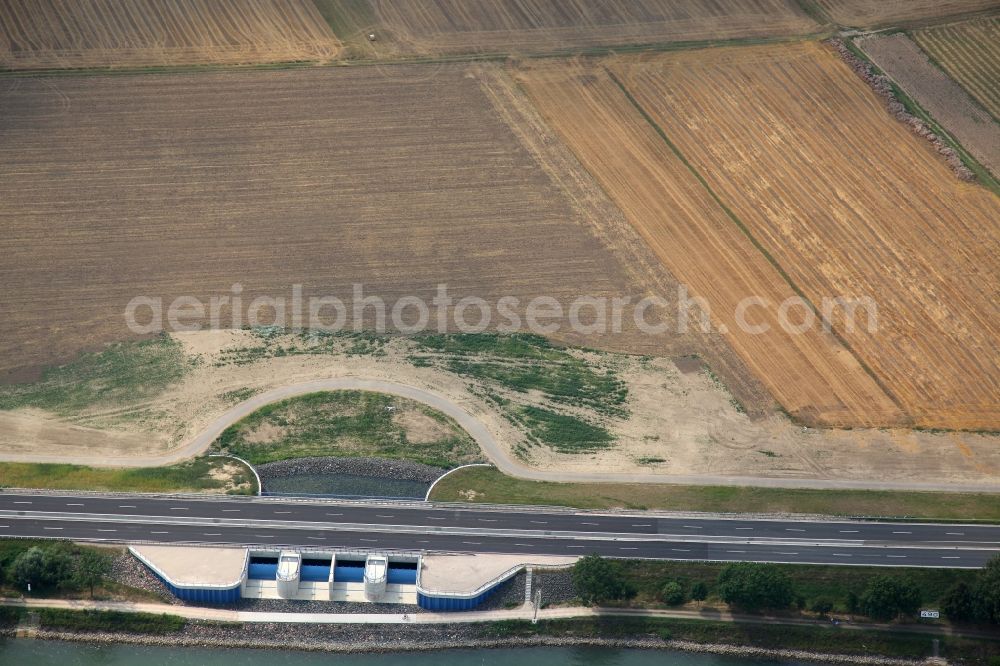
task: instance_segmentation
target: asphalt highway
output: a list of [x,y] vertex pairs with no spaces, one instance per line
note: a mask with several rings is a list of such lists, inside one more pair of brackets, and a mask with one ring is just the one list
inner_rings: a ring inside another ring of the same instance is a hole
[[198,498],[165,496],[22,493],[0,491],[0,536],[42,537],[90,540],[267,545],[394,550],[552,554],[556,555],[598,553],[609,556],[696,560],[745,560],[854,565],[978,567],[1000,551],[1000,526],[822,520],[787,520],[583,512],[532,508],[438,505],[419,503],[378,503],[278,500],[267,498]]

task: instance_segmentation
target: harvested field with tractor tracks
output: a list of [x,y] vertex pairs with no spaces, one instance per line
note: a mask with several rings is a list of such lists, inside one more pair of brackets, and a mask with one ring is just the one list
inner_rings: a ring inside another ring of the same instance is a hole
[[[500,93],[484,92],[491,65],[404,65],[392,80],[376,67],[19,79],[0,84],[0,161],[3,165],[0,260],[0,370],[10,379],[27,379],[42,366],[66,361],[79,352],[131,337],[123,313],[137,295],[163,299],[164,309],[178,296],[191,296],[207,304],[211,297],[233,297],[233,283],[240,283],[243,310],[259,295],[292,299],[292,285],[301,283],[303,303],[311,296],[332,296],[351,303],[355,283],[391,308],[402,296],[417,296],[429,305],[443,283],[454,301],[472,295],[494,304],[504,295],[520,299],[519,315],[534,296],[554,297],[565,307],[579,296],[641,298],[654,289],[618,258],[622,238],[598,233],[587,220],[612,220],[616,211],[597,186],[577,194],[574,183],[590,177],[578,164],[560,163],[556,170],[566,182],[556,182],[541,161],[554,140],[523,124],[511,130],[516,113],[498,112]],[[565,326],[552,337],[620,351],[677,356],[699,354],[739,396],[751,414],[771,408],[773,401],[718,336],[644,335],[627,316],[622,331],[574,338]],[[223,305],[220,324],[231,325],[230,307]],[[183,322],[209,325],[207,312]],[[374,325],[375,307],[365,308],[365,324]],[[669,279],[660,292],[672,298]]]
[[238,64],[306,60],[330,60],[340,52],[340,43],[310,0],[91,0],[1,0],[0,5],[0,69],[90,68],[185,65],[206,63],[217,64]]
[[601,184],[669,270],[691,288],[692,294],[707,300],[716,328],[726,327],[725,338],[788,412],[806,422],[830,425],[866,425],[899,423],[903,414],[834,337],[817,329],[801,335],[790,335],[779,326],[774,309],[746,312],[748,323],[770,327],[766,334],[743,334],[735,316],[740,300],[756,294],[778,303],[796,294],[732,221],[721,207],[629,101],[605,69],[585,64],[554,62],[524,67],[518,78],[542,112]]
[[841,316],[833,316],[833,327],[917,427],[996,430],[1000,423],[1000,360],[996,343],[1000,336],[998,309],[1000,250],[1000,199],[983,187],[959,182],[933,148],[888,114],[879,98],[827,47],[813,42],[791,46],[720,49],[614,61],[611,66],[640,104],[762,248],[814,305],[829,297],[871,297],[877,302],[878,316],[874,330],[860,322],[852,332]]
[[887,36],[862,38],[856,42],[880,69],[888,74],[907,95],[914,99],[950,134],[983,165],[995,175],[1000,176],[1000,123],[995,122],[988,112],[979,106],[959,84],[931,62],[924,51],[902,32]]
[[469,52],[539,52],[632,44],[721,40],[807,34],[820,28],[794,0],[632,0],[628,2],[609,2],[605,0],[483,0],[475,3],[462,0],[370,0],[370,14],[376,22],[375,30],[402,52],[423,54]]
[[920,30],[912,33],[913,39],[950,75],[957,81],[1000,123],[1000,17],[993,17]]
[[815,0],[837,23],[853,27],[870,28],[894,23],[907,25],[915,23],[926,22],[943,17],[993,9],[997,8],[997,0]]

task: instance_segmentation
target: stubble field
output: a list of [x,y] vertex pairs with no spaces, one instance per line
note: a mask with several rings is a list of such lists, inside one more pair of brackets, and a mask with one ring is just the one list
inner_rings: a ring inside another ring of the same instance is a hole
[[679,54],[617,63],[613,66],[642,105],[757,240],[814,304],[829,296],[871,296],[878,304],[878,327],[872,332],[863,324],[850,331],[841,317],[834,317],[834,327],[918,427],[996,429],[1000,421],[1000,359],[995,342],[1000,336],[998,310],[1000,250],[1000,200],[984,188],[959,182],[930,147],[887,114],[880,100],[831,52],[817,43],[794,46]]
[[[303,296],[334,296],[349,302],[356,283],[391,306],[402,296],[418,296],[429,305],[439,283],[446,283],[454,300],[474,295],[493,303],[505,295],[520,299],[519,313],[533,296],[552,296],[565,305],[580,296],[641,298],[651,290],[618,257],[606,235],[600,237],[585,219],[611,219],[582,210],[604,195],[592,190],[571,200],[572,185],[556,184],[525,143],[530,127],[512,131],[473,71],[461,66],[400,66],[394,79],[374,67],[158,76],[75,77],[8,81],[0,89],[0,160],[6,177],[0,183],[0,284],[0,367],[9,378],[30,378],[29,371],[130,336],[123,314],[133,296],[163,297],[164,309],[176,296],[231,296],[232,283],[241,283],[244,306],[260,295],[290,298],[292,284],[303,284]],[[702,354],[728,383],[755,392],[755,381],[721,341],[697,342],[690,336],[644,336],[625,318],[623,332],[575,340],[589,346],[663,355]],[[559,172],[568,180],[588,175],[572,164]],[[750,411],[771,406],[764,391]],[[532,139],[543,151],[551,139]]]
[[113,0],[1,0],[0,5],[0,68],[17,69],[184,65],[198,63],[235,64],[282,61],[331,59],[341,50],[338,40],[310,0],[133,0],[124,3]]
[[883,37],[870,37],[857,40],[856,44],[912,98],[916,100],[933,118],[984,166],[995,175],[1000,175],[1000,125],[970,97],[968,93],[946,73],[932,63],[925,52],[905,34],[897,33]]
[[947,16],[992,9],[997,7],[996,0],[814,0],[840,24],[858,27],[873,27],[895,22],[909,23],[926,21]]
[[996,17],[947,25],[913,32],[912,37],[922,48],[991,113],[994,119],[1000,122],[1000,18]]
[[792,0],[633,0],[625,3],[602,0],[568,0],[561,2],[542,0],[487,0],[473,3],[462,0],[370,0],[370,14],[377,23],[376,32],[387,31],[386,37],[402,52],[421,53],[544,51],[606,46],[620,44],[734,39],[803,34],[815,31],[819,26]]
[[775,308],[747,312],[749,324],[769,326],[768,332],[754,335],[742,332],[735,314],[740,300],[757,295],[777,304],[795,293],[725,213],[721,207],[642,116],[603,67],[590,64],[577,65],[555,62],[523,69],[518,77],[542,112],[614,200],[664,264],[699,297],[707,299],[715,325],[727,328],[726,340],[787,410],[806,422],[830,425],[888,424],[900,421],[901,412],[834,337],[818,329],[794,336],[780,328]]

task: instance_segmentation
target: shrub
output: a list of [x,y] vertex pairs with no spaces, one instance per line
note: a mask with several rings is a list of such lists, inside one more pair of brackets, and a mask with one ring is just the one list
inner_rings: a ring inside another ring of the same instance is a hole
[[1000,555],[993,557],[986,565],[980,574],[974,589],[976,608],[976,619],[982,622],[1000,624]]
[[920,590],[911,580],[904,578],[897,578],[883,575],[873,578],[860,600],[861,611],[866,615],[875,619],[887,620],[900,615],[911,615],[916,613],[919,609],[922,598]]
[[594,554],[581,558],[574,566],[572,572],[572,578],[577,594],[585,604],[590,605],[612,600],[619,600],[634,596],[635,591],[625,579],[619,563],[611,561]]
[[812,601],[810,608],[811,610],[821,615],[825,615],[832,611],[834,604],[832,600],[827,597],[820,597]]
[[683,587],[676,581],[670,581],[665,584],[661,590],[660,595],[661,600],[668,605],[674,606],[679,605],[685,602],[685,595]]
[[778,609],[789,607],[795,595],[791,581],[780,569],[770,564],[747,562],[728,564],[720,573],[718,581],[719,596],[729,605],[752,611],[764,608]]
[[68,547],[62,544],[57,544],[45,548],[38,546],[33,546],[17,556],[12,565],[10,575],[12,581],[21,587],[26,587],[29,583],[38,589],[54,588],[66,585],[71,579],[72,573],[73,559]]
[[701,602],[707,599],[709,590],[707,585],[703,581],[698,581],[692,586],[690,595],[693,600]]

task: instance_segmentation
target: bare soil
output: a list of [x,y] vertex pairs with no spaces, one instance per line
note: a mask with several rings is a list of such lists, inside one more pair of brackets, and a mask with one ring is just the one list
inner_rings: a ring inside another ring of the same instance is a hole
[[[476,295],[494,304],[503,295],[520,299],[519,314],[534,296],[551,296],[566,304],[579,296],[642,298],[652,290],[580,214],[581,207],[605,201],[598,187],[588,200],[573,200],[527,147],[525,130],[512,131],[472,69],[462,66],[398,66],[398,80],[373,67],[216,73],[22,79],[0,82],[1,199],[0,276],[0,373],[40,367],[70,359],[79,351],[131,336],[123,317],[127,303],[136,296],[162,297],[165,309],[177,296],[190,295],[207,304],[212,296],[231,297],[234,283],[241,284],[244,309],[256,296],[291,297],[292,284],[303,284],[303,296],[334,296],[350,302],[355,283],[392,306],[401,296],[418,296],[429,304],[440,284],[447,284],[454,299]],[[627,317],[623,332],[587,338],[589,346],[661,354],[702,352],[705,345],[684,336],[643,336]],[[374,325],[374,308],[366,308],[365,324]],[[223,328],[232,322],[228,305],[222,312]]]
[[17,69],[133,67],[138,66],[186,65],[198,63],[235,64],[304,60],[330,60],[340,52],[340,44],[311,0],[83,0],[6,0],[0,4],[0,68]]
[[820,27],[793,0],[634,0],[620,4],[603,0],[566,0],[556,3],[545,0],[484,0],[472,3],[461,0],[431,0],[427,1],[371,0],[371,14],[377,21],[373,31],[402,53],[425,54],[467,52],[540,52],[624,44],[712,40],[805,34]]

